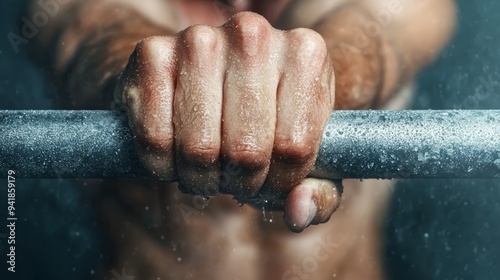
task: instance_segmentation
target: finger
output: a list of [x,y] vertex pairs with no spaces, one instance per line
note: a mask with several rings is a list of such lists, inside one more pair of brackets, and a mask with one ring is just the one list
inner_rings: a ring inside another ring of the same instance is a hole
[[300,232],[312,224],[324,223],[328,221],[335,210],[339,207],[341,199],[341,187],[336,187],[335,183],[327,180],[310,178],[307,178],[290,192],[285,201],[284,218],[285,222],[290,229],[295,232]]
[[260,16],[248,13],[240,13],[232,18],[224,28],[230,37],[232,47],[226,80],[224,84],[222,153],[224,164],[232,164],[241,167],[241,172],[236,176],[232,176],[222,191],[238,196],[250,196],[256,193],[263,183],[268,172],[274,137],[274,131],[276,119],[276,92],[279,78],[279,74],[276,70],[271,56],[272,48],[271,37],[272,28],[266,20]]
[[137,150],[139,157],[145,166],[156,176],[171,182],[175,178],[173,152],[174,134],[172,120],[172,104],[174,88],[174,77],[176,69],[175,54],[175,41],[168,37],[150,37],[140,42],[131,56],[128,64],[116,89],[123,92],[123,103],[127,106],[129,118],[129,124],[133,132]]
[[180,36],[182,43],[179,50],[180,59],[177,86],[174,98],[174,126],[176,138],[176,159],[178,179],[181,190],[188,193],[207,196],[218,194],[218,180],[220,172],[219,156],[220,156],[223,79],[224,74],[222,58],[223,43],[218,40],[217,30],[207,26],[194,26],[185,30]]
[[325,124],[330,113],[333,91],[333,73],[327,53],[325,44],[321,36],[313,31],[302,29],[296,29],[287,33],[289,45],[286,53],[294,53],[294,55],[287,57],[284,70],[285,74],[279,88],[277,105],[278,109],[274,148],[268,178],[261,193],[286,194],[304,178],[308,175],[315,161]]

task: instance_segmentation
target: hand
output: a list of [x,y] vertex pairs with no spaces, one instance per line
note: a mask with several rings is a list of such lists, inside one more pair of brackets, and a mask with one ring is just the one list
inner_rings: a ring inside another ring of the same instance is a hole
[[[286,223],[293,231],[301,231],[312,223],[320,223],[328,220],[340,202],[340,193],[331,181],[306,178],[315,162],[323,130],[334,104],[334,75],[331,60],[322,37],[310,29],[297,29],[285,32],[274,29],[262,16],[245,12],[237,14],[221,27],[193,26],[173,36],[148,37],[139,43],[121,77],[117,89],[128,109],[130,125],[135,135],[137,150],[142,162],[155,176],[168,181],[178,180],[181,190],[188,193],[211,196],[223,193],[234,195],[240,202],[247,202],[271,209],[283,209]],[[240,172],[227,172],[228,168],[237,168]]]

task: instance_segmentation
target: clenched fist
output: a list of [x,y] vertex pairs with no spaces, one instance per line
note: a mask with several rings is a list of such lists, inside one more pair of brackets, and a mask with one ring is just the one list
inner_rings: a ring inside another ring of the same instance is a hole
[[[247,202],[271,209],[284,209],[286,224],[294,231],[300,231],[311,224],[326,222],[339,203],[339,192],[331,182],[306,177],[315,163],[324,127],[334,104],[334,74],[331,61],[323,37],[310,29],[276,30],[262,16],[246,12],[237,14],[221,27],[193,26],[173,36],[148,37],[138,44],[121,77],[116,91],[128,109],[130,125],[135,136],[137,150],[144,165],[156,176],[166,181],[178,181],[182,191],[198,195],[211,196],[223,193],[232,195],[241,202]],[[227,172],[228,168],[238,168],[239,172]],[[227,178],[222,184],[221,177]]]

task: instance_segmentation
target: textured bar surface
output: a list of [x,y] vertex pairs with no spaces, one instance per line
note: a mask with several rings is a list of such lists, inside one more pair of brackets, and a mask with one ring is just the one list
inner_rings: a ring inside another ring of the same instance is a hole
[[382,179],[399,178],[500,178],[500,110],[474,111],[434,111],[430,110],[420,111],[375,111],[346,111],[333,113],[325,130],[315,170],[312,175],[328,178],[378,178]]
[[[500,178],[500,110],[478,111],[378,111],[333,111],[325,131],[313,176],[328,178],[366,178]],[[142,169],[134,152],[133,140],[124,115],[108,111],[0,111],[0,177],[6,177],[8,169],[16,170],[17,177],[32,178],[95,178],[118,177],[144,177],[147,173]]]
[[13,169],[18,177],[27,178],[96,178],[119,177],[136,177],[146,174],[140,165],[135,153],[131,133],[127,125],[127,120],[125,115],[110,111],[0,111],[0,170],[2,178],[6,176],[6,169]]

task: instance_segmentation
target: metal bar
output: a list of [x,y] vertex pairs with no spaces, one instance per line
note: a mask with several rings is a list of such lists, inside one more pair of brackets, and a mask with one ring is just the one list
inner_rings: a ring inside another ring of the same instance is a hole
[[[334,111],[326,127],[317,162],[311,176],[336,179],[341,178],[378,178],[382,179],[397,178],[500,178],[500,110],[476,111],[430,111]],[[94,178],[117,177],[147,177],[147,173],[140,165],[134,151],[133,140],[124,115],[109,111],[0,111],[0,177],[6,177],[9,169],[15,170],[17,177],[32,178]]]
[[140,167],[139,161],[134,151],[133,140],[127,124],[126,116],[112,111],[37,111],[0,111],[0,172],[0,176],[5,177],[8,169],[15,170],[17,177],[32,178],[98,178],[121,177],[143,177],[146,173]]

